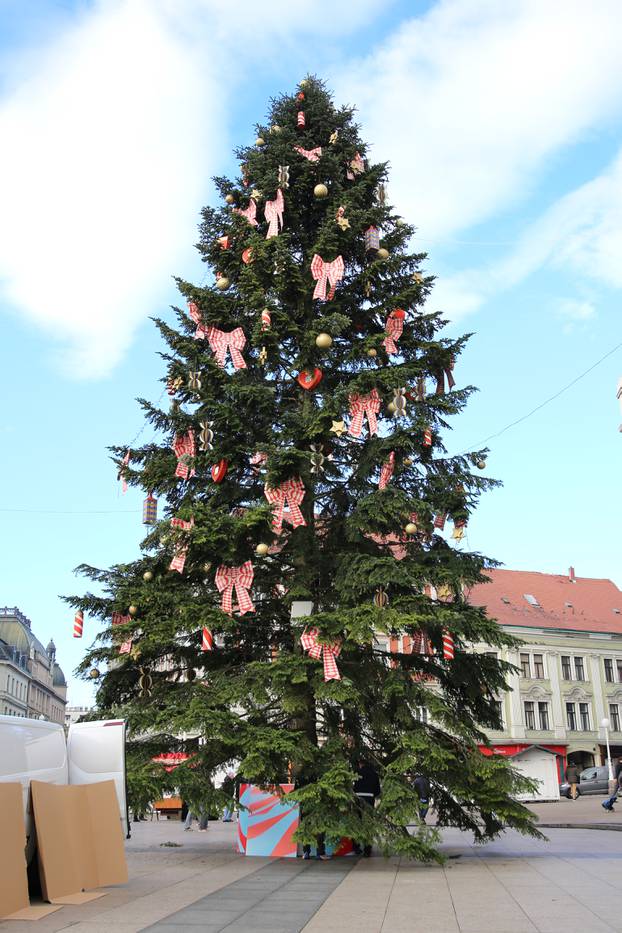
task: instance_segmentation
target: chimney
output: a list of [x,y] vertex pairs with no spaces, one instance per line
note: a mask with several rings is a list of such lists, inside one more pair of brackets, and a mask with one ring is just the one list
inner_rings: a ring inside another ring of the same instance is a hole
[[569,581],[572,583],[576,583],[575,572],[574,567],[570,566],[569,569]]

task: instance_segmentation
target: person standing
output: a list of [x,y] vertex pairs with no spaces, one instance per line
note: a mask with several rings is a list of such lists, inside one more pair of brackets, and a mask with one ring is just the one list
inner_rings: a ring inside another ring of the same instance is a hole
[[419,810],[420,818],[424,823],[428,812],[430,803],[430,795],[431,791],[430,786],[430,782],[427,776],[418,773],[413,780],[413,786],[419,798],[420,803]]
[[[235,789],[235,776],[233,771],[229,771],[223,780],[221,788],[222,791],[232,798],[234,797]],[[231,822],[234,808],[233,803],[229,803],[224,807],[222,819],[223,822]]]
[[199,831],[203,832],[207,831],[208,825],[208,817],[204,812],[200,810],[197,817],[197,814],[189,807],[184,826],[184,831],[192,831],[192,825],[193,819],[197,819],[199,823]]
[[[378,773],[372,765],[360,758],[356,768],[357,777],[353,789],[361,807],[361,813],[364,806],[375,807],[376,800],[381,794],[381,788]],[[372,849],[372,844],[365,844],[362,850],[363,857],[370,857]],[[361,847],[359,843],[354,842],[354,853],[360,855],[361,853]]]
[[570,797],[572,800],[576,800],[578,795],[577,792],[577,787],[580,781],[580,773],[578,767],[572,763],[566,766],[566,780],[570,787]]

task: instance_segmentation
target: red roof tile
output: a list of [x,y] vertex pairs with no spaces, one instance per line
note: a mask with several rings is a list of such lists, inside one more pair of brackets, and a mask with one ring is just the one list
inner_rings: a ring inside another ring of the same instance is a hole
[[[503,625],[591,632],[604,632],[622,635],[622,593],[611,580],[574,577],[576,582],[571,582],[568,576],[547,574],[535,572],[494,569],[486,572],[491,579],[491,583],[475,585],[467,594],[468,601],[473,605],[486,607],[489,615]],[[526,594],[533,596],[539,605],[535,607],[525,598]]]

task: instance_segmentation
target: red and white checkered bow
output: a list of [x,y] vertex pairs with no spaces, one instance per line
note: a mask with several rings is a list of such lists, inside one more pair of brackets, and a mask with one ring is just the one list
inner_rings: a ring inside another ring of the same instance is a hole
[[241,353],[246,343],[246,337],[241,327],[236,328],[230,332],[225,332],[212,326],[207,329],[207,334],[210,346],[216,358],[216,361],[221,368],[224,368],[226,360],[227,350],[230,351],[233,364],[235,369],[248,368]]
[[350,412],[352,419],[348,431],[352,436],[357,437],[361,436],[363,423],[364,415],[367,414],[370,435],[376,434],[378,430],[377,415],[380,410],[381,404],[377,389],[374,388],[368,395],[351,394],[349,398],[350,406]]
[[320,146],[314,148],[310,150],[306,150],[299,146],[294,146],[295,151],[308,160],[312,162],[318,161],[322,154],[322,147]]
[[403,331],[403,318],[397,317],[392,311],[387,318],[385,328],[387,335],[383,342],[386,351],[389,355],[398,353],[397,342],[402,335]]
[[201,651],[211,651],[213,647],[213,637],[211,631],[207,627],[203,626],[202,631],[202,638]]
[[129,615],[124,615],[118,611],[112,612],[111,621],[113,626],[121,624],[126,624],[132,621],[132,617]]
[[394,471],[395,457],[394,451],[391,451],[387,461],[382,465],[379,483],[379,489],[384,489],[389,483]]
[[[336,285],[343,278],[344,272],[344,261],[341,255],[329,263],[324,261],[321,256],[315,254],[311,263],[311,272],[313,277],[317,282],[313,295],[314,300],[316,298],[322,301],[331,300],[334,298]],[[331,284],[331,289],[327,299],[326,291],[328,282]]]
[[184,479],[195,476],[195,470],[192,462],[196,452],[194,432],[190,429],[186,435],[176,435],[172,446],[178,461],[174,476]]
[[443,648],[443,658],[446,660],[453,660],[454,658],[455,650],[454,641],[452,636],[449,632],[445,631],[442,636]]
[[254,612],[255,608],[250,597],[248,590],[253,583],[254,571],[251,561],[247,561],[239,567],[229,567],[222,565],[216,570],[215,583],[222,596],[221,609],[231,615],[233,611],[232,599],[234,587],[238,604],[239,614],[242,615],[248,612]]
[[119,471],[118,478],[121,479],[122,485],[122,494],[125,494],[127,492],[128,486],[125,469],[123,468],[128,466],[129,464],[131,454],[131,450],[128,449],[123,459],[122,464],[123,464]]
[[340,680],[341,678],[337,665],[336,660],[341,651],[341,643],[337,641],[330,644],[320,644],[318,640],[319,630],[314,627],[309,629],[301,635],[300,641],[304,650],[308,651],[310,657],[319,660],[323,655],[324,673],[324,678],[325,682],[333,679]]
[[169,566],[169,570],[176,571],[181,574],[183,572],[188,551],[188,545],[177,549],[173,558]]
[[[292,477],[274,488],[265,487],[265,496],[269,503],[275,506],[273,522],[273,529],[277,535],[281,533],[284,520],[291,523],[293,527],[306,526],[306,522],[299,507],[304,498],[305,492],[304,485],[300,477]],[[286,501],[288,505],[289,511],[285,511]]]
[[265,218],[269,223],[266,238],[276,237],[283,226],[284,199],[282,190],[279,188],[275,199],[271,201],[266,201],[264,212]]
[[258,221],[256,220],[257,206],[256,202],[251,197],[248,207],[244,209],[238,208],[233,209],[234,212],[246,218],[249,224],[253,226],[258,226]]
[[189,521],[174,517],[170,521],[171,527],[179,529],[185,531],[191,531],[194,527],[194,517]]
[[189,301],[188,304],[188,311],[191,318],[197,325],[197,329],[194,335],[194,339],[202,339],[208,337],[208,328],[203,323],[201,313],[195,302]]
[[445,393],[445,377],[446,377],[449,390],[453,389],[455,385],[455,380],[453,376],[454,361],[452,359],[449,365],[440,370],[437,376],[437,382],[435,392],[436,395]]

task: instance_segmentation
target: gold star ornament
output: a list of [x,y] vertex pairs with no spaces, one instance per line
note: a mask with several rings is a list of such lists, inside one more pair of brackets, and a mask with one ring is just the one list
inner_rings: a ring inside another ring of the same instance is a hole
[[333,420],[331,430],[330,428],[331,433],[335,433],[339,437],[346,432],[346,427],[344,421],[342,420],[337,421]]

